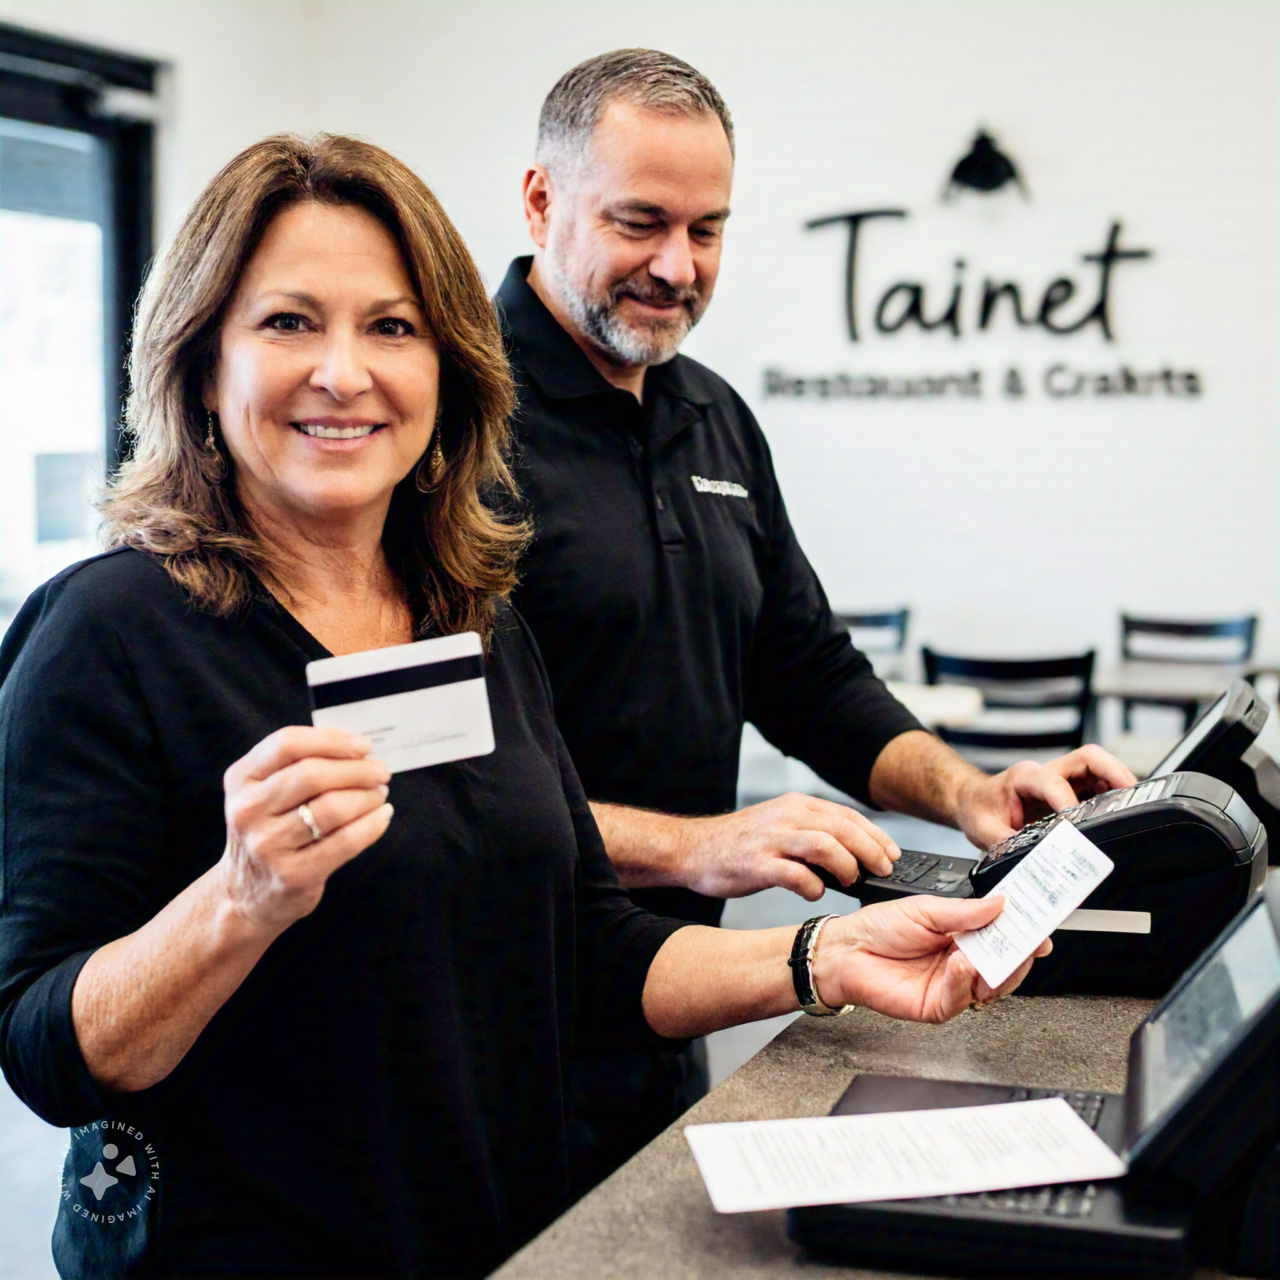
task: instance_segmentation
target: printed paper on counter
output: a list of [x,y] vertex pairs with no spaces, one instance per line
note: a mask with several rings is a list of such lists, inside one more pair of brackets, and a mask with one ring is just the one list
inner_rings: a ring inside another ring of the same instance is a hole
[[1114,868],[1113,862],[1068,820],[1060,820],[989,894],[1003,894],[1006,900],[1001,915],[982,929],[956,934],[955,942],[991,987],[998,987],[1069,917]]
[[1061,1098],[960,1108],[689,1126],[684,1131],[716,1211],[732,1213],[812,1205],[916,1198],[1119,1177],[1127,1171],[1124,1163]]

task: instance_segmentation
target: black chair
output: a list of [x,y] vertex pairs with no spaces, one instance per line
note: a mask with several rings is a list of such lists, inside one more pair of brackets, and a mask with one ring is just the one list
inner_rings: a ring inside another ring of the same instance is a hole
[[[1215,663],[1235,665],[1248,662],[1253,655],[1258,620],[1256,614],[1218,621],[1184,621],[1135,617],[1121,614],[1121,655],[1123,660],[1186,663]],[[1133,706],[1141,705],[1168,707],[1182,712],[1184,734],[1192,727],[1200,710],[1197,700],[1131,695],[1122,698],[1122,725],[1127,733],[1131,728]],[[1235,641],[1234,645],[1218,645],[1211,647],[1204,642]],[[1144,638],[1155,638],[1155,645],[1143,644]]]
[[[1075,749],[1084,743],[1092,709],[1092,680],[1095,652],[1063,658],[1020,660],[990,660],[944,655],[924,646],[922,653],[927,684],[953,683],[974,686],[982,692],[986,711],[994,711],[1006,726],[999,728],[937,728],[938,735],[978,765],[994,772],[1027,755],[1046,757]],[[1008,721],[1045,721],[1045,712],[1071,711],[1066,726],[1047,729],[1042,727],[1008,728]]]
[[[892,611],[835,614],[836,619],[849,631],[856,647],[866,654],[879,669],[884,666],[882,674],[898,676],[902,673],[896,669],[901,664],[892,662],[893,657],[900,658],[904,651],[909,623],[910,609],[905,607]],[[891,659],[888,663],[876,661],[877,657]]]

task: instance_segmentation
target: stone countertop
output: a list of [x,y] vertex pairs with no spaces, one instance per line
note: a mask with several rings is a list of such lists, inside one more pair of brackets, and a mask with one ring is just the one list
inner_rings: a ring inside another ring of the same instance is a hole
[[941,1027],[899,1022],[859,1008],[841,1019],[799,1018],[763,1050],[496,1271],[491,1280],[779,1280],[803,1276],[842,1280],[891,1274],[818,1262],[786,1237],[783,1211],[720,1216],[713,1210],[682,1131],[686,1124],[827,1115],[856,1073],[875,1073],[1123,1093],[1129,1036],[1153,1004],[1147,1000],[1096,997],[1012,998],[981,1010],[969,1011]]

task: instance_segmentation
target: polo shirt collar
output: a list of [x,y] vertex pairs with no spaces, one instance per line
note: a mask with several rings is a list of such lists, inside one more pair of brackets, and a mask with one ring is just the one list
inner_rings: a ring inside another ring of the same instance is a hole
[[[556,399],[572,399],[618,391],[595,368],[570,335],[553,316],[528,283],[532,255],[513,259],[496,296],[505,329],[513,342],[518,359],[546,395]],[[713,404],[713,397],[691,383],[685,361],[678,356],[662,365],[650,367],[646,375],[646,403],[654,391],[703,407]]]
[[571,399],[600,394],[612,389],[527,283],[533,257],[525,256],[513,260],[496,297],[505,328],[512,339],[517,357],[545,394],[557,399]]

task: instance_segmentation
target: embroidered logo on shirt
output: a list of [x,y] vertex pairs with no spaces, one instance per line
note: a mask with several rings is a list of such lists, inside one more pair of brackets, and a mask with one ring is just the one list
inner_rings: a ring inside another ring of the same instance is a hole
[[712,480],[696,475],[690,477],[696,491],[701,492],[747,499],[749,495],[746,488],[735,482],[724,480]]

